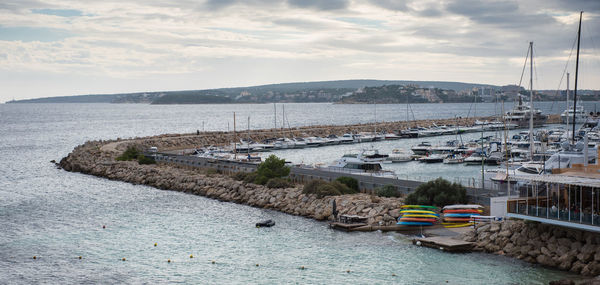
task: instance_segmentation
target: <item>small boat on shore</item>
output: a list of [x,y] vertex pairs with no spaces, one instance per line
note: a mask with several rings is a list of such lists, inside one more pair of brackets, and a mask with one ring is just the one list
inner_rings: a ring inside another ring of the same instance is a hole
[[270,219],[269,220],[265,220],[257,223],[255,225],[257,228],[262,227],[271,227],[275,225],[275,222]]

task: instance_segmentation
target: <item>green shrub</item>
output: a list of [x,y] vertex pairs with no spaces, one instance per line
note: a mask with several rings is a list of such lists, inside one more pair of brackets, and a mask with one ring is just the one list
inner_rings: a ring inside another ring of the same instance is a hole
[[318,186],[317,188],[317,192],[316,194],[318,198],[322,198],[326,196],[334,196],[341,195],[341,192],[332,185],[329,183],[325,183],[323,184]]
[[336,188],[341,194],[353,194],[357,193],[357,192],[346,185],[337,181],[333,181],[329,183],[329,184]]
[[269,179],[275,178],[279,178],[284,177],[289,175],[290,169],[289,167],[285,166],[285,159],[280,159],[274,155],[270,155],[264,162],[260,163],[256,171],[257,175],[256,179],[254,181],[255,184],[265,185]]
[[148,157],[144,155],[140,154],[137,156],[137,160],[139,164],[156,164],[156,162],[152,157]]
[[121,161],[125,161],[138,159],[138,157],[140,154],[136,147],[130,146],[121,154],[121,155],[116,158],[116,160]]
[[337,181],[344,184],[354,191],[353,193],[358,193],[359,191],[359,185],[358,181],[354,178],[345,176],[340,176],[342,177],[339,177],[335,180]]
[[400,196],[398,192],[396,187],[394,185],[388,184],[389,185],[385,185],[382,187],[377,188],[377,195],[381,197],[398,197]]
[[211,168],[205,168],[204,171],[205,175],[210,176],[215,175],[219,173],[217,169]]
[[305,194],[317,194],[317,188],[322,185],[326,184],[328,183],[322,180],[311,180],[304,185],[303,190],[302,192]]
[[466,193],[466,189],[461,185],[456,183],[452,183],[442,178],[438,178],[418,186],[415,191],[408,196],[405,201],[406,204],[433,205],[440,207],[453,204],[463,204],[469,202]]
[[257,173],[255,172],[251,172],[246,174],[244,179],[242,180],[246,183],[254,183],[255,180],[257,176]]
[[266,186],[269,188],[286,188],[291,187],[294,185],[289,180],[280,178],[272,178],[267,181]]
[[238,181],[243,181],[249,173],[243,172],[238,172],[230,176],[234,179]]

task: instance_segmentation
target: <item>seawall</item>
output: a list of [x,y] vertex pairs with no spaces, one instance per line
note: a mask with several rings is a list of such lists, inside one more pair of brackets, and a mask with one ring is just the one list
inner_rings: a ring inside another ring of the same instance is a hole
[[519,220],[507,220],[505,221],[479,224],[472,230],[463,234],[462,240],[476,242],[476,249],[486,252],[514,257],[531,263],[535,263],[587,276],[600,276],[600,235],[590,232],[544,224]]

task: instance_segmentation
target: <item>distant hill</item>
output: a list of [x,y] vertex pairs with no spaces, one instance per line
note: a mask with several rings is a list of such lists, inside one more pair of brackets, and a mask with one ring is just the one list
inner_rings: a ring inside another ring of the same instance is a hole
[[[334,102],[340,100],[343,95],[347,95],[359,88],[368,87],[376,87],[386,85],[416,85],[426,88],[434,88],[454,90],[464,90],[476,87],[499,88],[498,86],[483,84],[436,81],[379,80],[340,80],[334,81],[299,82],[274,84],[255,86],[197,90],[147,92],[112,94],[80,95],[53,97],[11,101],[6,103],[137,103],[170,104],[234,103],[291,102]],[[191,98],[198,95],[198,98]]]

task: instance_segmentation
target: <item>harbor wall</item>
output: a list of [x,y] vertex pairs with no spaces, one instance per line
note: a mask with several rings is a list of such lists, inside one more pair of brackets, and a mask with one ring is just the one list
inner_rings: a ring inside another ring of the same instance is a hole
[[[249,138],[256,141],[261,141],[265,139],[285,136],[288,137],[327,136],[333,134],[340,136],[346,133],[373,132],[374,130],[381,131],[398,131],[417,126],[427,127],[435,125],[471,125],[478,120],[482,121],[496,119],[492,117],[475,117],[477,118],[445,119],[439,119],[421,120],[406,122],[402,121],[346,125],[322,125],[298,127],[283,129],[242,130],[226,132],[220,131],[191,133],[185,134],[166,134],[155,136],[140,138],[121,139],[105,141],[107,144],[103,146],[103,150],[108,151],[125,150],[128,145],[133,143],[139,146],[146,148],[153,146],[158,147],[161,151],[191,149],[209,146],[220,146],[227,145],[242,138]],[[550,115],[547,123],[558,123],[560,120],[560,115]]]
[[318,199],[315,194],[303,195],[301,187],[297,187],[282,189],[270,189],[264,186],[237,181],[226,175],[209,173],[200,168],[183,167],[175,164],[140,165],[133,161],[115,161],[115,153],[102,151],[103,142],[89,142],[76,148],[69,155],[61,160],[59,164],[64,170],[83,173],[120,181],[151,186],[160,189],[176,191],[203,196],[219,200],[280,211],[285,213],[308,217],[318,220],[334,220],[332,200],[336,200],[336,207],[339,214],[358,215],[368,217],[368,223],[372,225],[395,225],[403,199],[379,197],[363,193],[351,195],[331,196]]
[[528,222],[521,220],[506,220],[502,222],[480,223],[474,229],[463,234],[462,240],[476,242],[476,249],[490,253],[514,257],[525,261],[559,269],[587,276],[600,276],[600,234],[534,222]]

